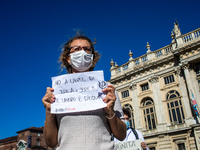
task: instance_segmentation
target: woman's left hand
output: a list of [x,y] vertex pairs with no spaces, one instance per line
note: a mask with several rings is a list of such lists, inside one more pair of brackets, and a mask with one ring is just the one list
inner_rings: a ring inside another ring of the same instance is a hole
[[106,104],[107,102],[107,107],[104,108],[105,111],[108,116],[112,116],[114,112],[113,107],[114,109],[114,104],[116,99],[115,92],[115,87],[111,85],[108,85],[108,87],[104,89],[103,88],[103,92],[106,92],[107,93],[105,98],[103,98],[103,100]]

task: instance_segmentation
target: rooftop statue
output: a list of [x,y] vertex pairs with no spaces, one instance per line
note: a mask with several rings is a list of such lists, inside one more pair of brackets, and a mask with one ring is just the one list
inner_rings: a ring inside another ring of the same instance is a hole
[[173,30],[176,38],[180,36],[181,36],[181,34],[178,22],[177,23],[177,19],[176,21],[175,19],[174,28]]

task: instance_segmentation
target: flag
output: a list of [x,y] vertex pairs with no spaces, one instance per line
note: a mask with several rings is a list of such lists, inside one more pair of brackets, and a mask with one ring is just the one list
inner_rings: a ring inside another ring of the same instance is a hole
[[200,118],[199,113],[198,106],[197,108],[197,103],[191,90],[192,101],[193,103],[193,107],[197,116]]

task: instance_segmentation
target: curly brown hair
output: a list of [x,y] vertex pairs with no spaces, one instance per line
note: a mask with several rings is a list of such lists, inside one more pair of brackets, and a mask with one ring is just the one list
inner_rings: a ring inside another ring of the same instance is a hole
[[68,60],[71,44],[72,42],[78,39],[87,40],[89,43],[92,51],[93,57],[93,63],[89,70],[90,71],[92,71],[94,68],[100,57],[100,55],[96,50],[95,52],[94,45],[95,43],[96,45],[96,40],[94,44],[88,37],[87,37],[83,35],[76,35],[72,38],[65,44],[63,50],[62,48],[62,53],[60,54],[59,61],[61,64],[61,69],[62,69],[61,72],[63,69],[64,68],[66,68],[69,74],[70,73],[72,72],[72,68],[70,64],[67,62],[67,58]]

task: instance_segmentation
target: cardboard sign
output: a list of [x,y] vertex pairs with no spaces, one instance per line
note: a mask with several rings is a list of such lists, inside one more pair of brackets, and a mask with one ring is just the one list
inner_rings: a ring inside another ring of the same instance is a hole
[[141,142],[143,142],[143,140],[142,139],[138,139],[138,140],[131,141],[121,142],[115,144],[115,149],[118,150],[143,150],[141,146]]

